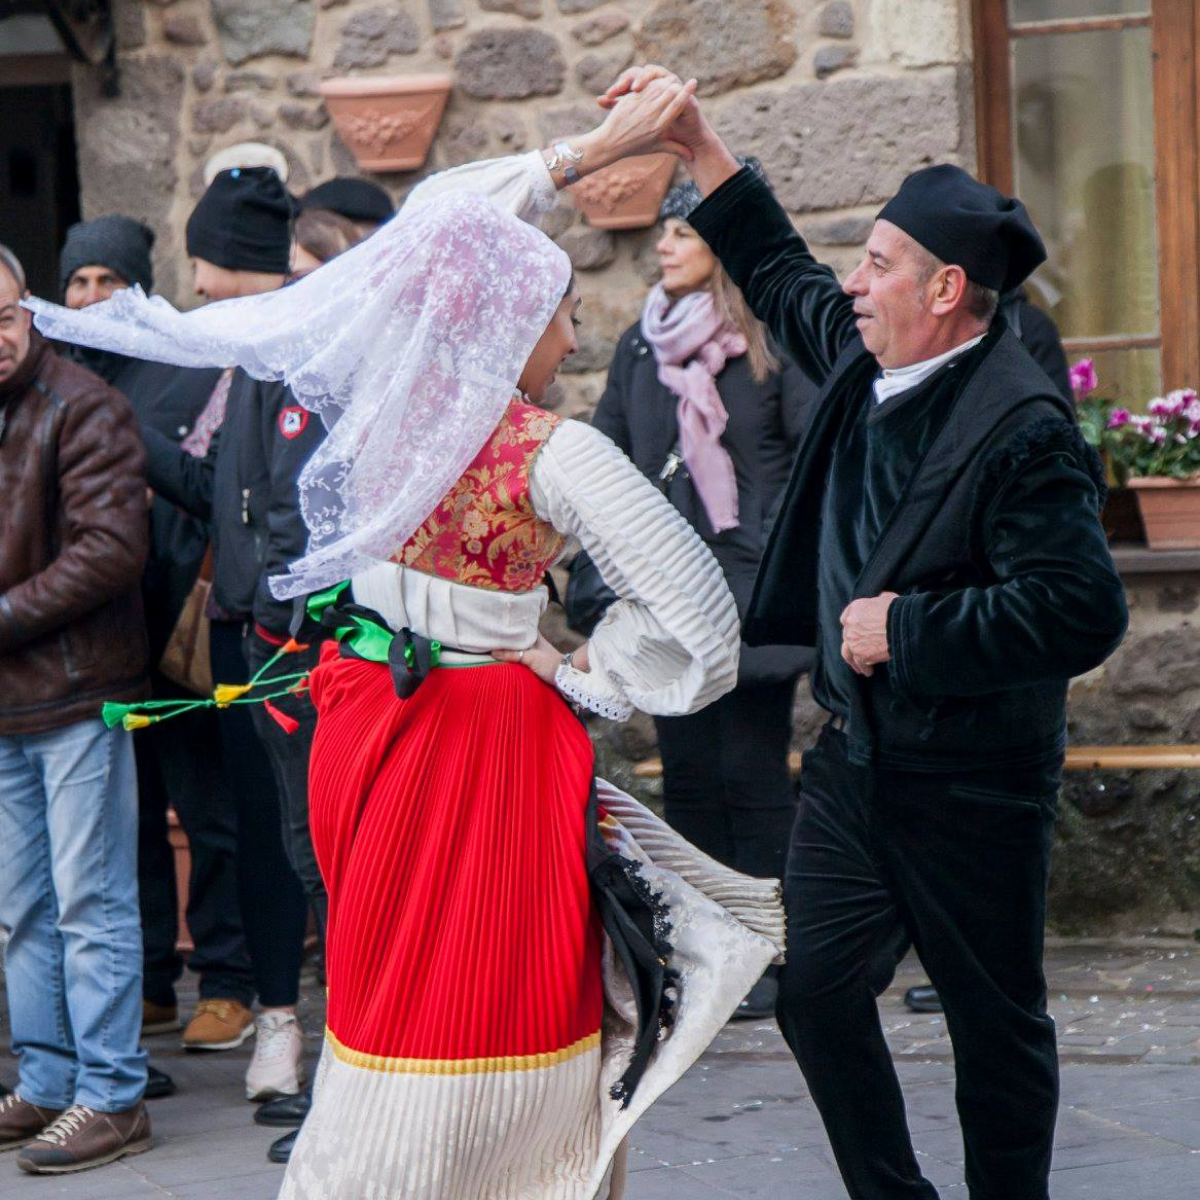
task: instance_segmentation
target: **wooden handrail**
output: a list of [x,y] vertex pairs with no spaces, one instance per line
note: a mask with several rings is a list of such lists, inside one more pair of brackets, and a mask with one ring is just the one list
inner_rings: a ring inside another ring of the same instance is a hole
[[[1083,745],[1068,747],[1063,768],[1069,771],[1093,770],[1156,769],[1200,769],[1200,744],[1166,744],[1162,745]],[[641,779],[660,778],[663,770],[661,758],[651,758],[636,764],[633,770],[634,776]],[[793,775],[798,775],[801,765],[801,752],[792,752],[789,756],[789,769]]]

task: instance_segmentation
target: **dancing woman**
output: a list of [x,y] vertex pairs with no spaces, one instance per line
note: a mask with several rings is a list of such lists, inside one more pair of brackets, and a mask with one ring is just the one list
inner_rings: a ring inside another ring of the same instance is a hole
[[[311,531],[309,552],[275,587],[339,634],[310,681],[319,719],[311,766],[311,831],[330,896],[328,1033],[312,1109],[291,1160],[281,1195],[289,1200],[383,1197],[428,1200],[584,1200],[621,1193],[616,1151],[636,1117],[695,1060],[782,945],[776,882],[748,879],[704,857],[625,795],[594,779],[592,745],[567,701],[613,717],[692,712],[728,691],[737,679],[738,629],[734,602],[713,555],[664,499],[602,433],[536,408],[560,363],[575,349],[576,294],[566,256],[538,231],[499,207],[533,218],[554,203],[555,177],[581,153],[574,147],[450,173],[419,188],[393,223],[287,290],[185,315],[136,295],[74,315],[37,304],[38,320],[51,335],[187,362],[238,363],[261,377],[282,378],[332,429],[301,478],[301,504]],[[539,581],[574,535],[620,596],[584,648],[563,657],[537,633],[547,596]],[[621,150],[621,121],[610,116],[591,163]]]

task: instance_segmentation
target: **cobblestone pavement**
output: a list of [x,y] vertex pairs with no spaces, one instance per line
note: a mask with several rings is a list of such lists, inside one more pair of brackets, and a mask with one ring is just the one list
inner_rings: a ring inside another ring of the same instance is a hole
[[[1200,945],[1181,941],[1100,944],[1052,942],[1046,960],[1062,1045],[1063,1105],[1058,1128],[1053,1191],[1054,1200],[1196,1200],[1200,1195]],[[818,1117],[773,1021],[728,1026],[696,1067],[650,1111],[633,1132],[629,1200],[845,1200]],[[7,1200],[164,1200],[272,1200],[282,1173],[263,1158],[275,1132],[254,1126],[239,1087],[248,1051],[186,1056],[173,1036],[149,1040],[153,1061],[176,1077],[179,1095],[151,1104],[157,1145],[150,1154],[74,1177],[38,1179],[21,1176],[10,1158],[0,1158],[0,1196]],[[900,1002],[903,988],[921,979],[919,964],[908,961],[880,1005],[907,1098],[913,1135],[925,1171],[946,1198],[965,1197],[959,1134],[953,1107],[953,1072],[949,1042],[941,1018],[908,1014]],[[314,1054],[319,1044],[318,990],[308,981],[304,1016]],[[12,1060],[0,1063],[0,1080],[13,1082]]]

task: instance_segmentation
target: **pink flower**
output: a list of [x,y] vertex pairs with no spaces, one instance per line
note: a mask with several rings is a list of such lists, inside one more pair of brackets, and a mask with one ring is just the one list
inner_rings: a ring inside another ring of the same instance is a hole
[[1121,428],[1129,424],[1132,420],[1132,414],[1129,409],[1121,408],[1116,408],[1112,412],[1108,420],[1107,425],[1107,429],[1116,429]]
[[1147,406],[1148,412],[1153,416],[1168,420],[1175,420],[1182,416],[1187,403],[1182,392],[1173,392],[1165,397],[1157,397],[1149,402]]
[[1069,378],[1071,386],[1077,401],[1083,399],[1098,387],[1098,379],[1092,359],[1083,359],[1070,368]]

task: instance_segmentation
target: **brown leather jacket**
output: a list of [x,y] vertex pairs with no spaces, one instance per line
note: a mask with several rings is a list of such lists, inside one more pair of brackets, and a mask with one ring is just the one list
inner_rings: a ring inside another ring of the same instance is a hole
[[148,546],[145,457],[129,401],[90,372],[63,359],[35,332],[26,358],[11,378],[0,384],[0,735],[40,733],[99,716],[103,700],[130,701],[146,697],[146,642],[139,587]]

